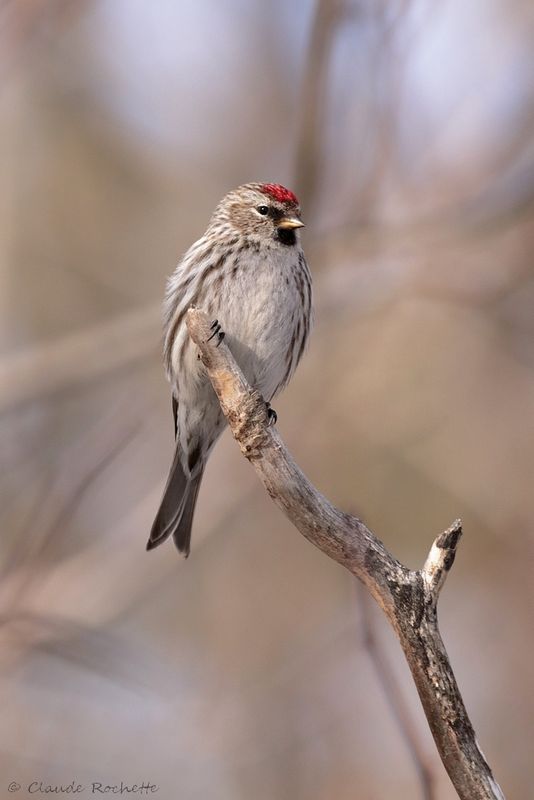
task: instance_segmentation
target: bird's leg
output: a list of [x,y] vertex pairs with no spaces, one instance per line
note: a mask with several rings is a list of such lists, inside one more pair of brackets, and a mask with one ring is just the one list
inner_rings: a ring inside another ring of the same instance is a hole
[[210,341],[214,336],[218,336],[218,341],[216,346],[217,348],[225,337],[225,332],[221,330],[221,326],[216,318],[211,325],[210,328],[213,332],[210,336],[207,341]]
[[277,423],[277,419],[278,419],[277,413],[271,406],[270,402],[266,402],[266,408],[269,426],[274,425]]

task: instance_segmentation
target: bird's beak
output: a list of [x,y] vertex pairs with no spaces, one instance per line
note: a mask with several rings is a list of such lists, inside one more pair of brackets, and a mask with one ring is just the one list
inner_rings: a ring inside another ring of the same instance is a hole
[[304,227],[304,223],[300,219],[296,217],[287,217],[280,219],[277,223],[277,227],[283,229],[295,229],[299,228]]

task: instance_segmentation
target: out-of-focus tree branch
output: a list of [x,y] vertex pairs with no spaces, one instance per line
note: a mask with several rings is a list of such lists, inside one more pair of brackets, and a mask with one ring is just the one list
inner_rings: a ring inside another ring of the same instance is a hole
[[233,434],[246,458],[251,461],[270,496],[303,535],[327,555],[346,568],[363,582],[385,613],[402,646],[440,756],[461,800],[503,800],[503,795],[477,743],[474,731],[461,697],[437,623],[437,605],[440,591],[455,558],[456,548],[462,532],[459,520],[434,541],[422,570],[410,570],[393,557],[378,538],[359,519],[337,509],[313,487],[291,457],[275,428],[270,426],[265,403],[259,394],[249,386],[224,342],[219,348],[210,339],[210,321],[200,309],[190,309],[187,316],[188,333],[199,348],[202,360]]
[[0,412],[41,396],[93,380],[123,366],[141,361],[155,352],[160,330],[160,306],[152,305],[140,310],[136,310],[49,342],[45,342],[4,357],[0,362]]
[[307,210],[312,210],[318,177],[318,165],[321,161],[320,150],[323,140],[323,118],[329,62],[336,31],[346,9],[344,0],[318,0],[311,33],[301,92],[301,101],[300,122],[296,145],[295,184],[302,204]]
[[[127,447],[139,430],[139,424],[131,424],[122,428],[117,420],[118,433],[109,433],[106,441],[93,443],[94,450],[84,457],[77,453],[77,461],[69,463],[69,477],[72,485],[61,503],[54,496],[58,487],[52,482],[47,486],[45,496],[39,497],[30,519],[32,527],[15,541],[13,547],[0,571],[0,576],[5,584],[10,573],[14,578],[8,583],[8,595],[2,604],[2,614],[0,618],[0,627],[11,619],[23,605],[23,600],[27,602],[32,593],[36,594],[39,586],[43,579],[43,574],[34,569],[23,569],[26,563],[36,564],[46,551],[61,542],[68,533],[68,521],[87,492],[112,461]],[[45,521],[44,530],[40,531],[34,520],[42,517]]]
[[14,1],[6,0],[0,4],[0,42],[2,46],[0,61],[0,79],[5,76],[6,68],[11,67],[12,63],[25,49],[34,48],[41,37],[45,39],[43,32],[49,31],[52,25],[56,26],[60,30],[84,11],[86,3],[82,2],[73,4],[63,0],[51,0],[47,3],[35,2],[18,3]]

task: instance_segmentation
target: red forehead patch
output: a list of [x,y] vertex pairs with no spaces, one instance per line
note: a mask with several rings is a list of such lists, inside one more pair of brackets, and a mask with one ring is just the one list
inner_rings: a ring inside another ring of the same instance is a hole
[[294,193],[286,188],[278,184],[262,184],[261,191],[265,194],[280,202],[290,202],[298,205],[298,199]]

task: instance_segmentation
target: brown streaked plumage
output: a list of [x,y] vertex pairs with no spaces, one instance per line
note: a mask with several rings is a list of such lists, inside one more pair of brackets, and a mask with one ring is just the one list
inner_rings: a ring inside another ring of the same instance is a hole
[[233,354],[249,382],[259,390],[268,403],[288,383],[304,351],[311,324],[311,278],[300,243],[299,229],[302,225],[298,200],[292,192],[277,184],[249,183],[230,191],[217,206],[205,233],[187,252],[168,281],[164,307],[164,363],[171,386],[175,436],[175,452],[164,493],[146,548],[152,549],[172,536],[177,547],[186,557],[189,553],[193,514],[204,469],[211,450],[226,424],[218,402],[185,328],[185,313],[191,305],[199,306],[220,323]]

